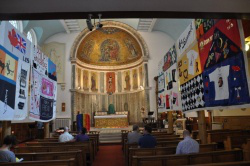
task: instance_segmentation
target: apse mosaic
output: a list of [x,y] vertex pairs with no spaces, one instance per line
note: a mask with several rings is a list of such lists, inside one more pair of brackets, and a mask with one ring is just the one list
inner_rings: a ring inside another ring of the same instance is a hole
[[134,62],[138,60],[142,57],[142,51],[140,46],[136,39],[128,32],[122,29],[114,27],[104,27],[100,30],[93,31],[86,36],[81,42],[78,48],[77,53],[77,58],[81,61],[92,65],[107,66],[111,66],[128,64]]

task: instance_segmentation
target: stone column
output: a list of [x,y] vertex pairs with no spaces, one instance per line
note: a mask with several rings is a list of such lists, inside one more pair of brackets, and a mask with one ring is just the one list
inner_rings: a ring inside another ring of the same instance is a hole
[[0,143],[2,143],[2,142],[5,137],[5,136],[10,135],[11,135],[11,121],[2,121],[2,138]]
[[199,136],[202,144],[206,144],[207,142],[207,135],[206,126],[205,115],[205,111],[199,111],[197,112],[198,114],[198,122]]
[[168,111],[167,116],[168,114],[168,133],[173,133],[173,111]]
[[47,123],[44,123],[44,138],[49,138],[50,137],[49,126],[49,122],[45,122]]

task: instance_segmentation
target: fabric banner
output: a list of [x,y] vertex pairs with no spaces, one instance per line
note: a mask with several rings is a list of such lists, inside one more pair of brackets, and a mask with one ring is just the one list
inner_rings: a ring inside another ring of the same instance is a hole
[[178,63],[178,67],[179,77],[180,85],[181,85],[190,80],[196,76],[200,74],[201,74],[202,71],[200,65],[200,59],[198,47],[197,42],[195,42],[196,44],[187,50],[187,51],[180,59],[179,57]]
[[43,122],[47,122],[55,118],[56,112],[56,108],[57,88],[57,83],[41,73],[39,73],[36,69],[32,67],[31,84],[31,106],[29,116],[30,119]]
[[193,20],[186,29],[177,40],[176,45],[176,49],[178,57],[182,55],[185,50],[196,40],[196,31],[195,27],[194,20]]
[[83,114],[79,114],[76,116],[77,126],[77,131],[80,132],[81,132],[83,125]]
[[115,72],[107,72],[106,75],[106,89],[107,93],[114,93],[116,89],[115,84]]
[[43,54],[41,50],[39,50],[34,44],[33,47],[33,55],[32,53],[33,66],[38,72],[46,76],[48,76],[48,57],[44,54]]
[[241,47],[242,49],[239,30],[237,22],[237,20],[227,20],[223,19],[219,21],[218,21],[213,28],[212,28],[205,34],[200,38],[199,43],[200,58],[202,71],[207,68],[211,67],[216,64],[221,62],[230,57],[235,55],[239,55],[240,52],[242,52]]
[[30,64],[23,61],[19,59],[18,64],[17,77],[16,86],[16,90],[15,107],[15,111],[13,120],[23,120],[27,117],[28,111],[28,96],[29,84],[30,68]]
[[197,39],[198,39],[202,36],[210,29],[211,29],[218,20],[216,19],[195,19],[196,35]]
[[57,81],[57,73],[56,66],[49,58],[48,60],[48,77],[53,80],[56,81]]
[[204,92],[203,79],[201,74],[200,74],[180,86],[181,92],[182,108],[183,112],[197,109],[202,108],[204,108],[205,104],[204,99]]
[[27,63],[30,63],[31,46],[31,42],[27,39],[25,35],[20,32],[11,24],[7,21],[3,21],[1,22],[0,41],[0,45],[1,45],[8,50],[8,51],[16,56]]
[[164,62],[163,71],[165,71],[169,68],[175,63],[176,63],[177,59],[177,55],[175,45],[174,46],[170,48],[166,55],[164,57]]
[[0,120],[12,120],[14,116],[15,110],[16,87],[18,64],[18,57],[17,57],[10,52],[5,49],[4,47],[0,46]]
[[179,89],[177,65],[177,56],[175,46],[173,46],[173,48],[172,46],[166,55],[165,55],[164,59],[165,59],[167,54],[167,63],[164,63],[163,71],[165,68],[165,85],[166,103],[166,107],[165,107],[167,111],[169,110],[173,111],[174,110],[181,110],[181,103]]

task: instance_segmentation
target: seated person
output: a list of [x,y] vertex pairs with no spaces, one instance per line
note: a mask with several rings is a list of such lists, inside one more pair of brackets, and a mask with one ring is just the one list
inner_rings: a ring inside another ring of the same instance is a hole
[[75,137],[76,138],[72,140],[74,141],[79,142],[84,142],[89,140],[89,136],[85,133],[87,133],[87,129],[83,127],[82,130],[82,132]]
[[154,148],[156,145],[156,139],[151,135],[152,129],[149,125],[146,125],[144,128],[144,132],[143,130],[144,135],[139,139],[139,143],[138,143],[140,148]]
[[186,154],[195,153],[199,153],[199,146],[198,142],[190,137],[190,132],[188,130],[184,130],[183,133],[184,140],[178,143],[177,149],[176,150],[176,154]]
[[69,133],[69,128],[66,126],[64,129],[64,133],[59,136],[59,142],[68,142],[74,139],[74,137],[70,134]]
[[10,150],[11,147],[15,145],[16,145],[16,137],[12,135],[9,135],[5,137],[3,143],[2,147],[0,149],[0,162],[16,162],[16,158],[14,153],[11,151]]
[[138,125],[133,125],[133,132],[128,133],[128,142],[129,144],[134,143],[138,143],[139,139],[142,135],[140,134]]

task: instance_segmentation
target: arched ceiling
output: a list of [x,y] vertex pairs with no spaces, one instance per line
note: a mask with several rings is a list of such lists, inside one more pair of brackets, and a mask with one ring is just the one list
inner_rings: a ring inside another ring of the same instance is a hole
[[142,51],[140,45],[134,36],[129,32],[123,29],[116,27],[108,26],[110,27],[104,27],[98,30],[95,30],[85,35],[80,44],[77,51],[77,58],[81,61],[88,64],[100,66],[108,66],[125,65],[133,62],[139,60],[142,56]]
[[[71,20],[37,20],[23,21],[24,31],[26,34],[32,27],[36,33],[37,37],[38,45],[42,46],[44,42],[48,38],[58,33],[70,33],[74,32],[78,33],[87,27],[86,23],[86,19],[77,19],[79,20],[74,20],[74,24],[72,23],[73,26],[77,26],[77,31],[71,31],[65,23],[68,21],[73,21]],[[165,33],[171,37],[175,40],[176,40],[188,25],[191,21],[191,19],[153,19],[157,21],[153,22],[150,22],[149,26],[148,31],[160,31]],[[140,27],[146,25],[141,25],[141,23],[140,19],[112,19],[114,21],[118,21],[126,24],[130,26],[135,29],[140,30]],[[111,19],[102,19],[102,21],[111,20]],[[96,19],[95,21],[97,22],[100,20]],[[92,22],[94,23],[93,19]]]

